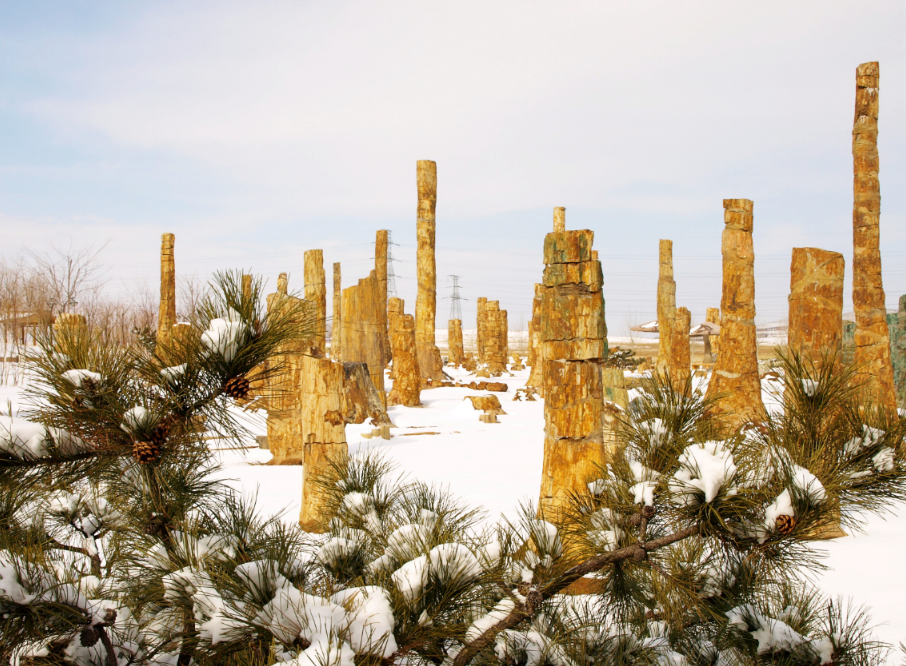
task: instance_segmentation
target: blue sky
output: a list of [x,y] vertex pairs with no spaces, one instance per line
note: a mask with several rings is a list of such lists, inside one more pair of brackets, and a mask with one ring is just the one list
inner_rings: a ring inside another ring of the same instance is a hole
[[[658,238],[673,238],[678,301],[700,322],[707,306],[719,306],[722,198],[754,199],[757,309],[762,322],[785,316],[791,247],[815,246],[842,252],[851,266],[851,136],[856,64],[874,59],[881,62],[882,253],[889,308],[906,289],[906,117],[906,3],[900,2],[458,2],[176,2],[118,3],[0,2],[0,213],[4,256],[56,244],[104,244],[110,294],[126,294],[144,282],[155,283],[160,233],[177,233],[177,271],[205,276],[216,268],[245,267],[270,277],[289,270],[292,285],[300,289],[303,251],[323,247],[327,265],[340,260],[346,285],[368,273],[376,228],[393,231],[400,295],[414,308],[415,161],[438,161],[438,296],[448,294],[446,275],[460,274],[468,327],[478,295],[500,300],[515,327],[529,318],[533,283],[541,279],[541,246],[555,206],[567,206],[567,226],[592,229],[603,261],[609,327],[615,334],[654,316]],[[439,301],[438,326],[446,322],[448,301]]]

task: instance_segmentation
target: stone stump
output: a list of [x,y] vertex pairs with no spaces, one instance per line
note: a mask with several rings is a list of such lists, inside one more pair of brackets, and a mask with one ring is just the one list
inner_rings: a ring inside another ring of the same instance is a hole
[[465,361],[461,320],[455,319],[448,321],[448,363],[455,367],[460,367]]
[[543,358],[543,346],[541,338],[541,309],[542,293],[544,288],[543,284],[536,284],[532,307],[532,318],[530,324],[530,351],[529,364],[531,369],[526,385],[533,388],[543,396],[543,376],[542,372]]
[[728,199],[723,202],[725,227],[722,236],[723,274],[720,347],[707,392],[709,396],[724,394],[712,409],[712,413],[725,428],[732,430],[748,422],[763,419],[764,413],[757,359],[757,344],[755,318],[755,296],[753,231],[753,201],[744,199]]
[[172,328],[176,323],[176,281],[174,247],[175,243],[175,235],[171,233],[164,233],[161,238],[160,296],[157,341],[165,346],[170,345],[172,341],[171,334]]
[[895,325],[890,327],[891,333],[891,349],[894,377],[899,405],[906,405],[906,295],[901,295]]
[[341,359],[345,362],[363,362],[367,364],[370,375],[376,389],[383,394],[384,390],[384,371],[385,363],[381,333],[384,319],[382,315],[379,293],[379,284],[375,271],[371,271],[368,278],[360,279],[357,284],[342,290],[341,300],[342,314],[341,345]]
[[326,338],[326,278],[323,263],[323,249],[307,250],[304,254],[304,283],[305,299],[311,302],[315,305],[317,315],[316,322],[316,334],[319,346],[324,347]]
[[508,332],[507,311],[499,309],[499,301],[488,301],[486,308],[486,354],[488,370],[493,377],[499,376],[507,370],[508,342]]
[[418,287],[415,311],[416,325],[416,341],[418,352],[418,361],[423,380],[443,381],[443,376],[441,356],[435,341],[436,293],[435,233],[436,227],[437,173],[436,162],[421,159],[417,164],[418,210],[417,223],[417,265]]
[[789,348],[816,363],[830,355],[839,360],[842,351],[843,331],[842,320],[845,260],[842,254],[815,248],[794,248],[792,252],[788,339]]
[[341,264],[337,262],[333,264],[333,284],[331,338],[331,355],[336,361],[341,358],[342,319],[341,272]]
[[659,274],[657,288],[657,315],[659,342],[657,365],[657,372],[673,375],[675,370],[672,365],[673,355],[671,349],[673,342],[672,328],[676,315],[676,285],[673,274],[672,241],[662,238],[659,242]]
[[415,339],[415,317],[403,313],[404,305],[402,299],[392,298],[390,309],[392,313],[390,320],[391,341],[393,357],[393,384],[388,399],[388,405],[401,405],[411,407],[420,405],[421,376],[419,370]]
[[[707,308],[706,313],[706,322],[720,325],[720,308]],[[712,357],[716,358],[719,351],[719,345],[720,335],[710,335],[709,339]]]
[[896,410],[896,397],[890,350],[885,298],[882,279],[880,245],[880,209],[879,158],[877,146],[879,105],[879,65],[876,61],[859,65],[856,72],[856,96],[852,146],[854,170],[853,237],[854,252],[853,271],[853,303],[856,321],[855,344],[855,360],[858,370],[854,380],[863,386],[867,399],[890,411]]
[[545,266],[541,299],[541,326],[543,381],[545,404],[545,442],[540,503],[542,511],[555,509],[571,491],[581,490],[590,477],[597,473],[595,465],[605,465],[608,455],[603,432],[603,388],[601,363],[606,354],[606,331],[602,290],[603,279],[600,262],[592,259],[593,231],[564,231],[547,234],[544,246]]
[[485,297],[478,297],[477,302],[476,331],[477,359],[479,364],[487,363],[486,352],[487,320],[486,312],[488,299]]
[[670,363],[670,375],[674,391],[683,392],[687,381],[691,375],[691,340],[690,336],[691,324],[691,313],[686,307],[676,308],[674,319],[671,326]]

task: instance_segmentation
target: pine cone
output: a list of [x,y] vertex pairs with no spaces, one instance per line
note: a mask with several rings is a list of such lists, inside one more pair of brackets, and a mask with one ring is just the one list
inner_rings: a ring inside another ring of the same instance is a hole
[[785,535],[790,534],[795,528],[796,522],[794,517],[786,515],[779,515],[775,521],[775,528],[778,533]]
[[162,449],[160,445],[152,441],[136,441],[133,445],[132,453],[135,460],[141,464],[146,464],[152,462],[160,457]]
[[160,449],[162,449],[169,436],[169,427],[167,423],[163,422],[154,428],[150,436],[150,441]]
[[224,392],[228,395],[237,400],[244,400],[248,397],[250,389],[250,381],[244,377],[240,376],[227,380],[223,387]]
[[99,637],[93,626],[84,626],[80,633],[80,642],[82,647],[92,647],[99,641]]

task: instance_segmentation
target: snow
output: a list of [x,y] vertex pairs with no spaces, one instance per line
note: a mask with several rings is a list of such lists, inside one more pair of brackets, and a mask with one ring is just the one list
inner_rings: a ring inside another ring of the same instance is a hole
[[[693,505],[701,502],[701,495],[704,494],[704,503],[711,503],[724,488],[733,481],[737,471],[733,459],[732,453],[719,440],[698,445],[689,445],[679,457],[680,468],[670,483],[671,490],[681,496],[685,504]],[[727,489],[728,496],[736,493],[736,487],[731,487]]]

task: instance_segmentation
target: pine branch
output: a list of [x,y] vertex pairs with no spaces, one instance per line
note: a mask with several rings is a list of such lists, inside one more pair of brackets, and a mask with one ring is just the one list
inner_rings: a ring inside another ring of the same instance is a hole
[[644,561],[647,557],[647,553],[683,540],[699,533],[699,525],[693,525],[677,532],[646,542],[640,542],[618,550],[597,555],[573,567],[536,593],[529,596],[524,604],[518,604],[508,616],[470,642],[466,643],[453,662],[453,666],[466,666],[480,651],[493,643],[500,632],[513,627],[532,616],[542,603],[587,574],[600,570],[606,565],[629,559]]

